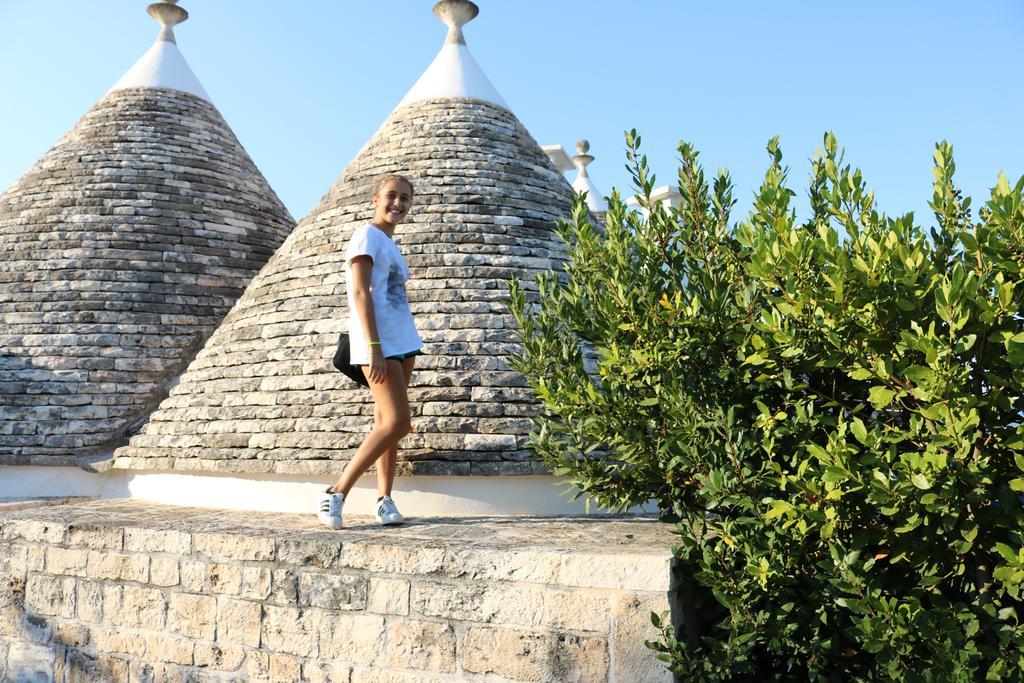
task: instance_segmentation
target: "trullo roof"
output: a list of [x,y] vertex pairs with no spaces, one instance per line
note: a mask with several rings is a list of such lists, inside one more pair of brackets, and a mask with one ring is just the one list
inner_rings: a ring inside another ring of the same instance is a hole
[[445,49],[459,45],[461,58],[436,60],[408,97],[395,109],[347,169],[258,275],[139,435],[117,453],[116,468],[335,475],[367,431],[373,412],[370,394],[334,370],[330,363],[337,337],[347,324],[343,260],[349,235],[372,217],[370,198],[374,181],[386,173],[407,174],[415,186],[414,208],[395,236],[411,270],[408,293],[425,347],[411,384],[414,431],[402,441],[402,472],[429,474],[530,474],[542,470],[525,449],[535,403],[524,379],[508,367],[515,336],[505,303],[508,281],[559,266],[564,251],[554,231],[555,221],[569,215],[572,189],[490,85],[471,73],[472,58],[461,37],[461,25],[476,13],[476,6],[465,0],[443,0],[434,10],[451,27]]
[[126,440],[125,433],[150,412],[229,309],[249,281],[293,228],[295,223],[195,79],[174,42],[171,27],[188,16],[172,3],[155,3],[149,11],[163,25],[156,46],[14,185],[0,196],[0,465],[66,465],[106,455]]

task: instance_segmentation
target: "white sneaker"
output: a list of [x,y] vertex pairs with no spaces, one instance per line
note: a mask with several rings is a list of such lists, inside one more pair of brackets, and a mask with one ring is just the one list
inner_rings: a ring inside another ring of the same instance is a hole
[[342,518],[342,507],[344,503],[345,495],[341,493],[331,493],[329,487],[320,497],[318,516],[319,521],[330,529],[336,530],[341,529],[343,525]]
[[377,519],[380,524],[385,526],[396,525],[401,525],[404,521],[404,517],[398,510],[394,502],[390,496],[384,496],[378,503],[376,513]]

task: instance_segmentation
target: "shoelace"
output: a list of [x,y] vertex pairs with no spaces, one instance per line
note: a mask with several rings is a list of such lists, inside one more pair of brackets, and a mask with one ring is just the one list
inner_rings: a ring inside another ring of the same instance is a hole
[[378,513],[382,516],[397,514],[397,507],[393,501],[387,498],[386,498],[379,502]]

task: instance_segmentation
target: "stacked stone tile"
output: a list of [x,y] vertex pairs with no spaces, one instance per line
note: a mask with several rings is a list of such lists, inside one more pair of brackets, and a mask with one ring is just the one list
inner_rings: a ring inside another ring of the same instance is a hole
[[[406,174],[415,186],[414,208],[395,235],[410,267],[409,297],[425,347],[410,391],[415,431],[402,441],[400,472],[453,475],[540,473],[541,468],[525,448],[536,405],[523,378],[508,367],[516,336],[505,303],[509,281],[559,267],[564,253],[554,223],[570,213],[572,189],[510,110],[491,100],[452,96],[417,100],[399,106],[252,283],[139,435],[117,453],[116,468],[323,475],[337,473],[372,423],[372,396],[333,370],[330,363],[337,337],[347,324],[344,256],[349,235],[372,216],[370,197],[374,181],[386,173]],[[449,0],[438,5],[470,5]]]
[[382,530],[361,522],[341,532],[323,531],[309,515],[249,513],[242,519],[216,511],[147,505],[125,501],[97,501],[8,512],[0,504],[0,680],[44,680],[351,681],[355,683],[489,681],[574,681],[618,683],[656,683],[672,679],[644,642],[658,637],[648,615],[668,610],[671,525],[633,520],[530,519],[426,520],[402,529]]
[[0,198],[0,465],[69,465],[96,454],[108,453],[125,441],[125,432],[152,410],[246,286],[295,224],[214,106],[202,96],[168,88],[136,87],[113,90],[99,102],[47,154]]

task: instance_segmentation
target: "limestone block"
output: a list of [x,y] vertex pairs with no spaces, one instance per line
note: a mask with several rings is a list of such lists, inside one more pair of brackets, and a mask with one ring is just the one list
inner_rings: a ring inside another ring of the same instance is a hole
[[356,667],[352,671],[350,683],[455,683],[466,679],[458,673],[448,674],[421,671],[406,671],[386,669],[368,669]]
[[169,598],[168,621],[168,627],[175,632],[191,638],[207,640],[213,640],[216,633],[217,602],[213,596],[183,593],[171,593]]
[[192,665],[194,657],[194,643],[189,639],[178,637],[165,633],[151,633],[144,636],[146,643],[146,658],[150,661],[186,665]]
[[22,519],[9,519],[0,528],[0,537],[6,540],[19,539],[34,543],[59,544],[65,540],[66,528],[63,524],[47,521],[41,521]]
[[88,567],[87,574],[90,578],[98,580],[118,580],[144,583],[148,580],[149,570],[149,557],[145,554],[90,550],[88,554]]
[[242,670],[250,681],[265,681],[269,680],[270,672],[270,658],[267,652],[260,650],[247,650],[244,663]]
[[143,683],[179,683],[186,680],[186,669],[180,665],[172,664],[147,662],[133,659],[129,664],[129,681]]
[[22,580],[12,579],[2,579],[0,583],[0,637],[6,636],[11,637],[19,635],[24,614],[24,584]]
[[353,664],[372,665],[378,663],[385,649],[385,619],[379,616],[354,613],[338,613],[314,609],[306,611],[318,632],[320,658],[327,660],[343,660]]
[[559,572],[558,583],[568,586],[573,586],[644,591],[668,591],[670,553],[643,555],[637,554],[623,554],[610,556],[593,553],[577,553],[565,557]]
[[269,656],[269,680],[273,683],[293,683],[302,679],[302,660],[298,658],[275,653]]
[[272,570],[267,567],[242,567],[240,584],[238,593],[241,597],[258,600],[264,600],[270,595],[272,587]]
[[614,606],[611,612],[612,626],[611,638],[612,658],[614,665],[613,678],[618,681],[643,681],[671,683],[672,675],[658,659],[655,652],[645,647],[644,641],[658,639],[659,633],[652,624],[650,618],[651,613],[661,614],[669,609],[667,594],[641,596],[637,595],[623,596]]
[[408,616],[410,607],[410,581],[402,579],[393,579],[378,577],[372,577],[369,582],[369,594],[367,610],[376,613]]
[[610,633],[610,621],[609,614],[614,596],[622,594],[618,592],[592,589],[577,589],[567,590],[549,586],[544,596],[544,606],[543,625],[569,631],[589,631],[605,634]]
[[341,548],[341,542],[330,542],[317,539],[283,539],[276,540],[276,557],[279,564],[297,567],[309,567],[328,568],[334,566],[340,556]]
[[339,662],[307,661],[303,663],[302,672],[302,679],[310,683],[350,683],[350,668],[348,664]]
[[105,549],[120,550],[123,546],[123,529],[118,526],[103,526],[85,523],[77,523],[67,526],[67,541],[68,545],[97,549]]
[[444,567],[445,547],[404,546],[399,544],[381,544],[358,541],[345,545],[342,550],[341,559],[342,566],[382,573],[399,574],[426,575],[439,572]]
[[189,559],[183,559],[180,566],[180,580],[182,588],[189,592],[238,595],[242,587],[242,568],[236,564],[216,563],[212,564],[197,560]]
[[194,651],[194,666],[224,671],[235,671],[240,667],[245,658],[245,651],[238,645],[229,644],[200,642],[195,644]]
[[291,569],[276,569],[272,571],[272,584],[271,595],[269,599],[272,603],[280,605],[298,605],[299,593],[298,571]]
[[69,620],[57,619],[53,625],[53,642],[66,647],[79,648],[89,644],[91,634],[88,626],[75,621]]
[[128,680],[129,672],[129,663],[123,658],[111,655],[105,652],[97,655],[84,651],[72,649],[68,653],[67,659],[64,667],[64,683],[93,683],[99,681],[123,681]]
[[260,623],[262,612],[262,607],[258,602],[222,597],[217,597],[216,636],[218,643],[235,643],[255,648],[260,645]]
[[75,579],[42,574],[30,573],[25,584],[25,610],[30,613],[51,616],[73,617],[75,609]]
[[419,669],[441,672],[451,672],[455,670],[455,652],[456,640],[454,630],[450,624],[397,617],[389,621],[387,632],[387,663],[396,668]]
[[89,626],[91,648],[98,652],[142,656],[146,654],[147,642],[146,635],[136,630],[117,626],[112,627],[102,626]]
[[265,605],[264,611],[261,640],[262,647],[274,653],[283,653],[309,657],[318,657],[318,635],[322,626],[306,616],[300,608]]
[[0,580],[17,578],[24,579],[26,569],[28,549],[24,544],[16,543],[4,542],[0,544]]
[[84,576],[88,559],[88,551],[79,549],[68,549],[56,547],[47,547],[46,552],[46,569],[50,574],[74,576]]
[[425,616],[485,623],[497,623],[523,627],[541,624],[544,606],[544,589],[540,586],[524,584],[490,583],[445,583],[423,580],[412,583],[412,606],[415,611]]
[[549,681],[561,683],[601,683],[609,680],[609,654],[605,638],[577,636],[559,633],[505,629],[486,627],[473,627],[466,633],[460,659],[464,671],[483,674],[493,674],[521,681]]
[[37,571],[41,572],[45,570],[45,566],[46,546],[41,544],[38,545],[34,544],[27,548],[26,561],[26,567],[28,571]]
[[510,549],[498,554],[493,548],[469,546],[451,549],[444,574],[457,579],[491,580],[554,584],[558,583],[563,561],[562,554],[525,549],[519,550]]
[[336,610],[365,610],[367,599],[367,580],[361,577],[315,572],[304,572],[299,575],[299,605],[310,606]]
[[103,600],[104,590],[101,584],[86,580],[79,580],[76,587],[76,605],[78,618],[84,621],[98,623],[103,622]]
[[167,587],[179,585],[180,575],[178,560],[175,556],[156,555],[150,558],[149,577],[149,583],[156,586]]
[[206,556],[213,560],[220,561],[242,560],[255,561],[272,561],[274,557],[274,542],[271,538],[214,533],[202,533],[198,532],[193,534],[192,554]]
[[191,549],[191,536],[187,533],[173,530],[127,527],[124,531],[124,550],[134,552],[163,552],[175,555],[184,556],[189,554]]
[[49,683],[54,680],[54,653],[47,647],[14,640],[9,646],[7,656],[7,680],[30,683]]
[[104,596],[104,616],[107,623],[122,624],[127,626],[155,630],[161,629],[165,626],[166,620],[167,602],[162,591],[153,588],[131,585],[124,585],[119,592],[120,602],[112,604],[108,602],[108,596],[106,590]]

